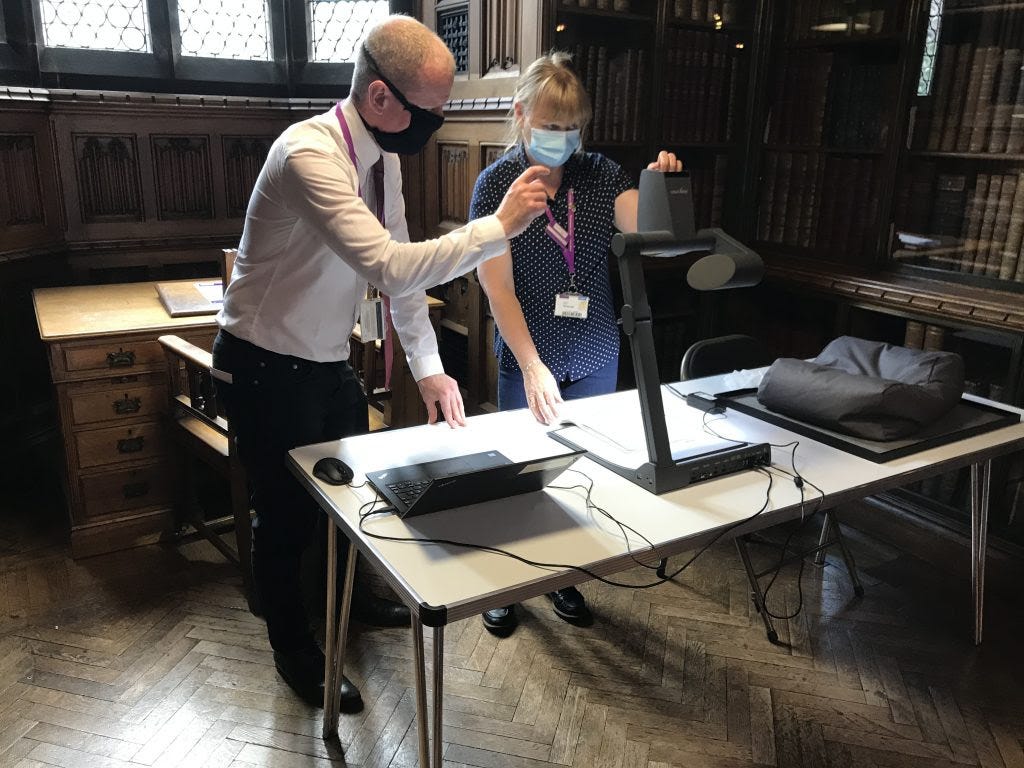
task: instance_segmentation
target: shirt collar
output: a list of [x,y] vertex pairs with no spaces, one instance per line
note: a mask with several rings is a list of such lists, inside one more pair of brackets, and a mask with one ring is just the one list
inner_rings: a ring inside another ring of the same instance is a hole
[[[342,112],[345,117],[351,134],[360,172],[364,174],[369,171],[382,155],[381,150],[367,129],[354,103],[349,97],[342,102]],[[342,145],[347,153],[343,137]]]

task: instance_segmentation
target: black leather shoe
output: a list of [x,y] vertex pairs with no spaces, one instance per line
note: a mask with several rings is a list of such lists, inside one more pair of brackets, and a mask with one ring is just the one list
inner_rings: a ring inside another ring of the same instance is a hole
[[506,637],[512,633],[517,626],[518,622],[514,605],[494,609],[484,612],[482,615],[483,622],[487,630],[498,637]]
[[400,603],[373,595],[362,595],[358,597],[353,593],[351,612],[351,618],[364,624],[377,627],[400,627],[409,626],[411,622],[411,615],[408,607]]
[[[277,671],[289,686],[305,703],[315,707],[322,707],[324,702],[325,657],[320,648],[314,645],[291,653],[274,651],[273,655]],[[344,675],[339,695],[339,708],[341,712],[353,713],[363,710],[363,702],[357,687]]]
[[560,618],[577,625],[589,625],[593,620],[593,616],[587,607],[583,595],[574,587],[569,587],[546,594],[552,600],[554,611]]

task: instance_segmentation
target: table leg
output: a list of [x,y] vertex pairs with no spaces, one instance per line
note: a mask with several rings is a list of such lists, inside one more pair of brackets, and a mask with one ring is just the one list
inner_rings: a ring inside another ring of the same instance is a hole
[[423,637],[423,624],[413,610],[412,623],[412,634],[414,658],[415,691],[416,697],[416,724],[417,730],[419,763],[422,768],[430,768],[429,743],[427,725],[426,682],[425,659]]
[[980,646],[982,639],[984,604],[984,583],[991,473],[991,460],[971,465],[971,510],[972,532],[971,546],[972,552],[972,579],[974,614],[974,644]]
[[433,700],[434,711],[433,716],[433,765],[437,768],[442,767],[443,725],[443,669],[444,647],[444,626],[434,627],[433,640],[433,687],[434,691]]
[[348,543],[345,575],[342,594],[340,615],[337,616],[337,528],[332,521],[328,521],[327,562],[327,592],[325,649],[326,661],[324,693],[324,717],[322,731],[323,739],[337,737],[340,701],[338,695],[343,675],[349,617],[357,554],[357,550],[352,542]]
[[[416,720],[419,762],[421,768],[438,768],[442,765],[443,703],[443,682],[444,630],[443,626],[433,628],[433,710],[432,733],[428,734],[425,655],[422,623],[413,611],[412,634],[414,654],[416,699]],[[430,737],[434,741],[431,751]]]

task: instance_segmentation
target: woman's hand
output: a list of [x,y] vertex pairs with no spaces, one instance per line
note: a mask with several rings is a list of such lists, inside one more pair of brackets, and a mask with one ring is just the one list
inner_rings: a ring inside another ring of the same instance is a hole
[[683,169],[682,161],[676,157],[674,153],[663,150],[659,152],[657,159],[649,164],[647,168],[650,170],[655,170],[665,172],[679,172]]
[[558,385],[550,371],[538,357],[523,368],[523,380],[527,403],[530,410],[538,421],[543,424],[550,424],[558,418],[557,403],[563,402]]

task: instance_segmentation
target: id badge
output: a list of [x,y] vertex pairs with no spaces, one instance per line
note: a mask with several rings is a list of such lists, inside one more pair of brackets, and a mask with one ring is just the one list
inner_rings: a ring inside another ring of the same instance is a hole
[[383,338],[384,332],[383,301],[379,298],[365,299],[360,302],[360,335],[362,342],[374,341]]
[[578,293],[560,293],[556,295],[554,314],[555,316],[572,318],[577,319],[586,319],[588,310],[589,297]]

